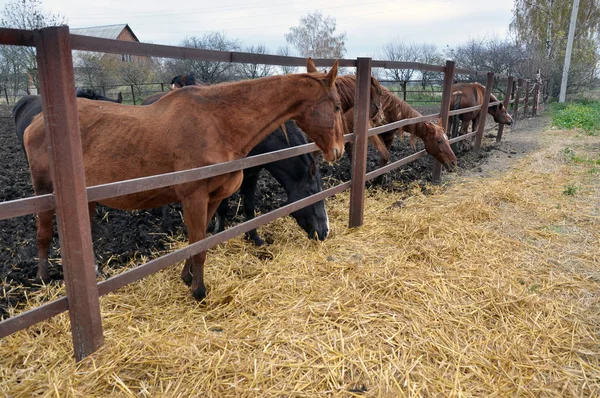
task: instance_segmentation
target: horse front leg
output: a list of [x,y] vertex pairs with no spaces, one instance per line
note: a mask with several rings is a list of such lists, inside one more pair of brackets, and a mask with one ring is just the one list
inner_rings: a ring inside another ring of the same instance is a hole
[[[185,196],[182,201],[184,218],[184,222],[188,231],[188,239],[190,245],[205,238],[206,234],[208,206],[209,194],[204,186]],[[187,259],[182,274],[182,278],[186,284],[191,284],[192,293],[195,298],[200,301],[206,297],[206,290],[203,279],[204,264],[206,259],[206,251],[194,255]]]
[[38,217],[36,221],[38,257],[39,256],[37,275],[36,273],[36,281],[46,283],[50,280],[48,268],[49,264],[48,255],[50,245],[53,235],[53,220],[54,210],[38,213]]

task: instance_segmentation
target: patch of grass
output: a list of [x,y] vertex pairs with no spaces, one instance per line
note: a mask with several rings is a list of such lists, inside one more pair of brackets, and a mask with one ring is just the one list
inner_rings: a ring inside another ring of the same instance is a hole
[[559,128],[568,129],[579,128],[585,131],[589,135],[600,135],[600,101],[581,100],[577,102],[558,104],[550,104],[549,109],[555,126]]
[[591,165],[600,165],[600,158],[596,159],[591,159],[587,157],[578,156],[575,151],[569,147],[567,147],[562,150],[562,155],[565,160],[580,164]]
[[571,184],[567,184],[569,185],[565,185],[563,192],[564,195],[570,196],[574,196],[577,192],[580,189],[576,186]]

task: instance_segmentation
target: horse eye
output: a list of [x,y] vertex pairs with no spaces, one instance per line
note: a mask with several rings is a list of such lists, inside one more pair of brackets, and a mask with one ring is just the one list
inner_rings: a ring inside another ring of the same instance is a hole
[[335,109],[335,112],[339,112],[341,111],[341,107],[338,105],[336,105],[334,109]]

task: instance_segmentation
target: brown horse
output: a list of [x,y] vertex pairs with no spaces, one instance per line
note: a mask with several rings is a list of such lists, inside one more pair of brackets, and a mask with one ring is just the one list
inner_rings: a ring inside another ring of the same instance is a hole
[[[380,162],[382,165],[388,163],[390,158],[390,153],[388,149],[379,135],[376,135],[368,137],[368,142],[380,153]],[[346,132],[353,132],[354,128],[354,107],[344,113],[344,117]],[[383,123],[383,116],[381,118],[377,117],[375,121],[371,118],[368,122],[367,129],[374,127]],[[348,141],[345,145],[345,149],[350,160],[352,163],[352,157],[353,143]],[[381,111],[379,115],[384,115]]]
[[[457,161],[454,153],[451,148],[444,130],[440,125],[427,121],[406,126],[379,134],[379,138],[382,140],[387,152],[380,151],[380,165],[383,166],[389,161],[389,152],[396,134],[406,131],[411,134],[411,143],[414,148],[414,136],[418,137],[424,142],[426,151],[448,169],[452,169],[456,165]],[[418,112],[407,103],[392,93],[384,87],[382,95],[382,107],[385,124],[391,123],[405,119],[423,116]],[[378,143],[374,147],[379,148]]]
[[[170,86],[170,90],[174,90],[186,86],[208,86],[209,84],[204,82],[200,82],[196,81],[193,74],[189,73],[189,74],[175,76],[171,81]],[[141,105],[148,105],[154,103],[169,92],[159,92],[150,95],[142,101]]]
[[[356,75],[346,75],[339,77],[336,81],[336,86],[340,95],[340,99],[342,104],[342,111],[344,112],[345,130],[345,134],[353,132],[356,79]],[[383,120],[382,104],[381,100],[384,87],[373,77],[371,77],[369,112],[369,126],[382,124]],[[387,152],[387,159],[389,159],[389,151],[385,150],[379,138],[375,136],[369,138],[369,142],[376,147],[383,158],[385,154]],[[351,159],[352,143],[346,143],[345,148]]]
[[[355,103],[356,77],[355,75],[347,75],[341,76],[336,80],[336,85],[340,98],[342,106],[342,111],[345,113],[354,107]],[[384,89],[375,78],[371,77],[370,94],[369,119],[376,125],[382,122],[383,118],[381,97]],[[349,127],[348,132],[353,131]]]
[[[287,120],[294,119],[319,147],[328,161],[336,161],[344,154],[340,100],[335,85],[338,61],[328,74],[312,73],[270,77],[206,87],[185,87],[171,92],[152,105],[140,107],[78,99],[79,116],[86,182],[89,186],[200,167],[245,157],[254,146]],[[207,225],[220,202],[238,189],[242,180],[242,170],[228,174],[179,185],[107,199],[99,202],[110,207],[127,210],[146,209],[161,206],[173,202],[182,202],[190,244],[205,238]],[[25,144],[36,195],[46,194],[53,191],[48,159],[43,114],[37,116],[25,132]],[[53,211],[38,213],[37,236],[39,255],[38,278],[48,280],[48,250],[53,230]],[[186,261],[182,274],[184,281],[190,285],[195,299],[202,300],[206,294],[203,273],[206,251],[193,256]],[[310,58],[307,66],[315,68]]]
[[[463,83],[452,85],[452,97],[450,107],[451,110],[462,109],[482,104],[485,94],[485,87],[478,83]],[[454,116],[451,120],[452,128],[448,130],[453,132],[453,138],[456,134],[457,124],[454,124],[457,116],[461,121],[461,135],[466,134],[469,126],[469,122],[472,122],[472,131],[475,131],[479,122],[480,110],[470,112]],[[514,122],[501,102],[500,104],[488,108],[487,112],[491,115],[496,123],[511,125]],[[492,93],[488,102],[497,102],[498,100]]]

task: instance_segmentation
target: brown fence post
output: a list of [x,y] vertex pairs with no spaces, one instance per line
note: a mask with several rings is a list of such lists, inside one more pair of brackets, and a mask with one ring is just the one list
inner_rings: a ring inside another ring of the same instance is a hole
[[532,109],[532,116],[537,116],[537,112],[539,99],[539,82],[536,82],[534,86],[533,100]]
[[523,80],[524,79],[520,78],[518,80],[516,93],[515,96],[515,100],[513,110],[514,108],[513,117],[513,126],[516,126],[518,119],[519,102],[520,98],[520,93],[522,88]]
[[371,77],[371,66],[372,62],[371,58],[357,58],[357,72],[354,113],[354,135],[352,166],[352,173],[350,199],[349,227],[356,227],[363,225],[366,174],[367,152],[367,136],[369,109]]
[[[508,111],[508,107],[510,102],[511,95],[513,86],[514,78],[513,76],[509,76],[508,79],[506,91],[504,101],[503,99],[503,104],[504,108]],[[496,142],[500,142],[503,134],[503,130],[504,126],[503,124],[499,124],[496,140]]]
[[525,94],[524,104],[523,111],[523,116],[526,117],[527,115],[527,110],[529,103],[529,95],[530,81],[526,79]]
[[[440,116],[444,130],[447,132],[448,126],[448,115],[450,108],[453,80],[454,80],[455,62],[453,61],[447,60],[444,72],[444,76],[442,100]],[[441,183],[441,171],[442,165],[436,160],[434,163],[432,178],[433,183]]]
[[[516,87],[517,83],[514,79],[513,81],[511,93],[511,101],[515,99]],[[512,102],[512,109],[514,113],[514,102]]]
[[164,92],[164,83],[160,83],[161,87],[161,92]]
[[46,134],[55,201],[63,271],[68,303],[75,358],[79,361],[96,350],[103,342],[102,329],[89,217],[78,114],[74,86],[74,77],[69,29],[65,26],[44,28],[35,32],[35,38]]
[[407,99],[407,81],[403,81],[403,99],[406,103]]
[[131,87],[131,91],[132,95],[133,105],[136,105],[136,102],[134,90],[134,85],[132,84],[129,86]]
[[494,72],[488,72],[487,75],[486,88],[483,100],[482,107],[479,114],[479,122],[475,138],[475,145],[474,150],[475,154],[479,154],[480,150],[487,116],[488,112],[487,112],[489,104],[490,96],[492,93]]

